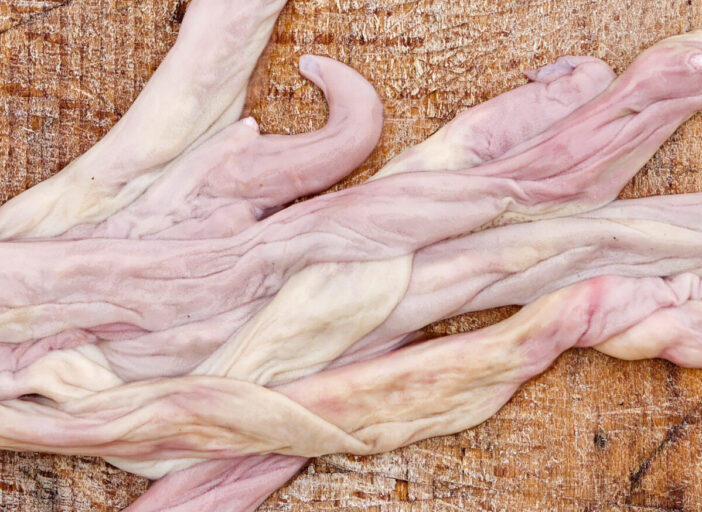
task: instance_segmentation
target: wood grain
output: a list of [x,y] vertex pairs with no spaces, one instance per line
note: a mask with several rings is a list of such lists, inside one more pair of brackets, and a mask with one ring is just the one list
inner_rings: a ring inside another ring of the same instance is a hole
[[[682,369],[661,361],[621,362],[584,349],[564,354],[547,373],[527,384],[495,417],[470,431],[422,443],[374,457],[331,456],[313,461],[297,478],[262,505],[261,511],[379,511],[407,512],[457,510],[498,511],[702,511],[702,372]],[[361,182],[402,149],[425,138],[461,110],[525,82],[520,71],[550,62],[562,54],[591,54],[605,59],[620,73],[639,52],[663,37],[702,26],[702,0],[600,0],[290,0],[254,76],[246,108],[267,132],[285,133],[306,131],[323,125],[327,111],[321,93],[298,75],[295,66],[301,53],[326,54],[352,65],[375,85],[385,104],[386,123],[380,145],[366,163],[340,186]],[[124,113],[174,40],[186,2],[175,0],[0,0],[0,200],[5,200],[54,173],[97,141]],[[94,459],[0,453],[0,510],[7,512],[119,510],[144,490],[147,483]],[[702,191],[702,115],[684,125],[622,192],[623,197]],[[513,307],[444,321],[428,330],[437,335],[482,327],[514,312]]]

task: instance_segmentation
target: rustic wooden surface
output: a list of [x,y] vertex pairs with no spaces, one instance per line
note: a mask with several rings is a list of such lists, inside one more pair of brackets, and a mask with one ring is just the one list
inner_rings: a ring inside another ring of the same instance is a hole
[[[506,407],[483,425],[458,435],[428,441],[376,457],[329,456],[315,461],[261,507],[261,511],[420,511],[467,510],[490,511],[702,511],[702,372],[682,369],[661,361],[623,363],[584,349],[567,353],[548,372],[523,387]],[[549,62],[563,54],[591,54],[606,59],[619,73],[642,50],[663,37],[702,26],[702,0],[602,0],[290,0],[255,74],[247,107],[267,132],[302,132],[322,125],[327,111],[319,91],[297,76],[296,57],[307,52],[328,55],[349,63],[373,82],[385,103],[386,123],[380,147],[344,185],[364,180],[392,155],[428,136],[458,111],[525,82],[519,71]],[[175,38],[186,2],[179,0],[0,0],[0,202],[52,174],[91,146],[124,113]],[[3,512],[118,511],[146,489],[146,482],[93,459],[0,453],[0,508]],[[684,125],[622,193],[626,197],[702,190],[702,115]],[[447,321],[429,329],[438,334],[479,327],[513,313],[513,307]]]

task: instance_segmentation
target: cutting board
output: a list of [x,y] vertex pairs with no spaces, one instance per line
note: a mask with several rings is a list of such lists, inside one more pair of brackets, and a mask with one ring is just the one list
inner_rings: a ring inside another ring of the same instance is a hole
[[[497,415],[475,429],[452,436],[429,440],[373,458],[336,455],[314,460],[302,473],[260,507],[262,511],[522,511],[702,511],[702,372],[682,369],[662,361],[622,362],[586,349],[565,353],[548,372],[526,384]],[[384,101],[386,120],[380,145],[366,163],[340,186],[362,182],[400,150],[425,138],[462,110],[526,82],[520,71],[548,63],[565,54],[599,56],[621,73],[639,52],[664,37],[702,26],[702,0],[601,0],[289,0],[250,86],[247,108],[266,132],[298,133],[322,126],[327,112],[321,92],[296,73],[297,57],[306,52],[330,56],[352,65],[372,82]],[[186,4],[177,0],[0,0],[0,200],[4,200],[53,174],[96,142],[125,112],[176,37]],[[118,511],[146,489],[146,481],[119,471],[96,459],[0,453],[0,508],[3,512]],[[702,117],[696,116],[679,130],[622,192],[623,197],[702,191]],[[513,307],[443,321],[427,330],[438,335],[478,328],[513,314]]]

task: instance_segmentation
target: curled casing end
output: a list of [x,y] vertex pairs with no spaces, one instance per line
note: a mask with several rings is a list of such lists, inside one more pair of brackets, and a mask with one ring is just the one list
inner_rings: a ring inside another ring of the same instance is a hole
[[371,84],[357,72],[348,66],[329,58],[303,54],[299,64],[301,74],[320,88],[325,94],[329,107],[329,117],[325,126],[313,132],[287,136],[279,135],[264,135],[258,138],[245,154],[246,166],[251,169],[250,178],[244,185],[242,192],[245,198],[251,200],[257,208],[264,210],[276,207],[303,196],[319,192],[329,187],[350,173],[367,158],[375,147],[380,137],[383,121],[383,111],[381,101]]

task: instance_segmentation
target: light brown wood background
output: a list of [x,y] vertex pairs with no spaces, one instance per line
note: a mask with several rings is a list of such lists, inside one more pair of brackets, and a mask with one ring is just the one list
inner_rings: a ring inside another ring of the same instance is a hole
[[[548,372],[524,386],[504,409],[481,426],[454,436],[435,439],[375,457],[330,456],[315,461],[260,508],[264,511],[535,511],[702,511],[702,372],[682,369],[661,361],[623,363],[584,349],[567,353]],[[320,92],[296,74],[296,58],[306,51],[331,56],[352,65],[375,85],[385,104],[386,123],[379,149],[344,185],[364,180],[393,155],[426,137],[461,110],[525,82],[519,71],[549,62],[563,54],[591,54],[605,59],[620,73],[637,53],[663,37],[702,27],[702,0],[290,0],[254,76],[247,108],[267,132],[302,132],[322,125],[327,111]],[[0,0],[0,202],[54,173],[97,141],[125,112],[176,37],[186,0]],[[146,489],[146,482],[93,459],[0,453],[0,508],[3,512],[118,511]],[[623,192],[624,197],[702,190],[702,117],[698,116],[682,127]],[[438,334],[479,327],[514,312],[513,307],[443,322],[429,330]]]

